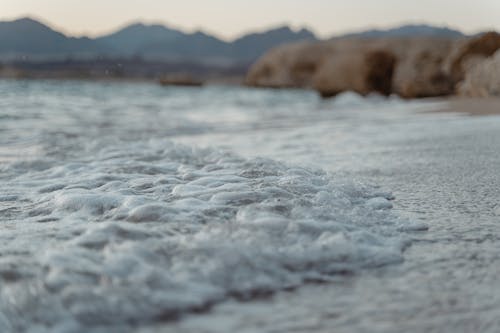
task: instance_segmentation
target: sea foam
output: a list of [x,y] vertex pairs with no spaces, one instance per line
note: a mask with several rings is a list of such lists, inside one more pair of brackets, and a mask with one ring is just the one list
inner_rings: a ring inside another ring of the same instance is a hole
[[168,320],[188,311],[204,309],[229,297],[250,298],[314,281],[327,281],[339,274],[354,274],[361,269],[401,262],[404,247],[409,244],[409,231],[422,229],[391,212],[391,194],[316,170],[292,166],[269,159],[245,159],[223,151],[187,147],[160,140],[95,148],[93,161],[40,162],[45,168],[32,168],[13,163],[4,169],[19,176],[8,185],[16,189],[16,195],[5,196],[5,203],[15,200],[23,209],[13,216],[17,230],[2,230],[0,252],[2,259],[0,325],[10,325],[20,331],[35,327],[47,332],[88,331],[92,328],[118,329],[124,326]]

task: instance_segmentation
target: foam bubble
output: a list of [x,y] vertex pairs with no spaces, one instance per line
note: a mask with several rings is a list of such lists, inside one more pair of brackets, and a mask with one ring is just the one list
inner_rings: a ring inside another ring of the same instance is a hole
[[[16,326],[29,327],[43,318],[43,325],[50,328],[81,326],[86,328],[94,326],[118,327],[122,324],[161,321],[192,310],[203,308],[232,296],[246,298],[300,285],[309,281],[328,280],[337,274],[355,273],[360,269],[401,262],[403,250],[409,239],[404,234],[417,228],[391,211],[391,194],[343,179],[337,179],[323,171],[295,167],[267,159],[244,159],[226,152],[175,145],[165,141],[150,141],[96,149],[93,163],[73,162],[31,171],[20,177],[19,182],[29,189],[22,198],[31,209],[21,216],[26,222],[48,220],[39,230],[31,229],[28,245],[23,251],[34,258],[32,265],[20,275],[7,281],[14,268],[0,271],[0,278],[7,283],[1,287],[4,313],[18,312]],[[15,256],[1,249],[4,260],[14,260]]]

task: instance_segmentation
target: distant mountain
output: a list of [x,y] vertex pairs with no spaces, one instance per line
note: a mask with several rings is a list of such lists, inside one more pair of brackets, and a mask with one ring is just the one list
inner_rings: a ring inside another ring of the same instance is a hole
[[[81,38],[74,38],[66,36],[35,20],[28,18],[7,22],[0,22],[0,59],[27,59],[38,60],[74,58],[79,59],[90,59],[98,57],[142,58],[146,60],[195,62],[206,64],[247,64],[255,60],[270,49],[281,44],[305,40],[316,40],[314,33],[306,29],[295,31],[288,26],[284,26],[262,32],[248,34],[231,42],[227,42],[200,31],[193,33],[188,33],[161,25],[148,25],[137,23],[127,26],[108,35],[93,39],[85,37]],[[429,36],[460,37],[464,36],[461,32],[444,27],[435,27],[427,25],[407,25],[385,30],[371,30],[347,34],[339,38],[356,37],[384,37]]]
[[177,60],[196,59],[201,57],[213,59],[218,57],[223,58],[228,55],[228,44],[214,37],[201,32],[189,34],[160,25],[146,25],[138,23],[126,27],[114,33],[96,39],[96,41],[108,46],[112,49],[111,54],[121,56],[140,56],[148,58]]
[[128,26],[113,33],[96,39],[97,40],[117,50],[126,50],[129,52],[135,53],[140,52],[144,44],[161,43],[168,43],[176,39],[184,36],[184,34],[179,31],[160,25],[146,25],[141,23],[137,23]]
[[158,58],[164,57],[188,59],[201,56],[212,60],[221,59],[232,59],[240,61],[252,61],[270,49],[281,44],[304,40],[315,40],[316,38],[313,33],[305,29],[296,32],[286,26],[258,33],[252,33],[241,37],[232,42],[226,42],[200,31],[189,34],[160,25],[154,25],[134,24],[114,33],[97,39],[99,41],[114,48],[115,52],[119,54],[136,55]]
[[296,32],[291,29],[287,26],[283,26],[275,29],[259,33],[252,33],[244,36],[236,40],[232,43],[232,49],[236,57],[244,57],[255,58],[261,55],[266,51],[281,44],[295,42],[302,40],[316,40],[314,33],[306,29],[302,29]]
[[364,38],[387,37],[400,37],[423,36],[432,36],[441,37],[458,38],[466,36],[462,32],[445,27],[438,27],[427,25],[421,24],[423,25],[404,25],[399,27],[383,30],[376,29],[345,34],[334,38],[341,38],[360,37]]
[[210,63],[232,64],[239,63],[249,63],[270,49],[280,44],[292,42],[304,39],[312,40],[316,39],[313,33],[304,29],[296,32],[287,27],[282,27],[259,33],[253,33],[242,37],[232,42],[226,42],[200,31],[193,33],[187,33],[161,25],[147,25],[140,23],[133,24],[108,35],[93,39],[87,38],[72,38],[54,30],[41,23],[29,18],[6,22],[0,22],[0,59],[25,57],[29,59],[49,59],[69,57],[82,58],[90,58],[99,56],[120,57],[126,58],[135,57],[157,60],[176,60]]
[[106,47],[95,41],[88,38],[70,38],[30,18],[25,18],[9,22],[0,22],[0,57],[6,57],[18,55],[31,56],[58,56],[76,54],[94,54],[98,52],[104,52]]

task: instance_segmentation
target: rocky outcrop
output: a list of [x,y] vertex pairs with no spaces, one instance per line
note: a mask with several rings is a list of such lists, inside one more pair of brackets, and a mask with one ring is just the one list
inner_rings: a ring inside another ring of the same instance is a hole
[[160,79],[159,82],[162,86],[193,86],[197,87],[203,85],[203,81],[200,80],[195,78],[190,75],[186,74],[175,74],[177,75],[172,75],[166,76]]
[[464,79],[466,71],[473,67],[484,59],[493,55],[496,51],[500,49],[500,34],[495,32],[489,32],[474,38],[462,40],[458,42],[454,49],[450,54],[446,62],[446,70],[451,76],[454,82],[457,83]]
[[246,79],[246,83],[253,86],[270,87],[298,87],[315,89],[323,96],[328,97],[349,90],[362,94],[376,92],[386,95],[394,93],[406,98],[432,97],[455,94],[457,83],[462,80],[468,68],[474,63],[490,55],[500,47],[500,36],[495,33],[489,33],[475,38],[463,39],[435,37],[367,38],[348,38],[321,42],[292,44],[276,48],[261,58],[250,70]]
[[495,55],[469,68],[465,73],[465,79],[458,85],[458,91],[460,95],[471,97],[479,97],[500,96],[500,50]]
[[425,39],[420,38],[407,41],[404,45],[404,51],[400,53],[399,62],[393,82],[393,92],[405,98],[417,98],[442,96],[451,94],[454,90],[454,86],[453,81],[443,68],[444,61],[453,47],[454,39],[443,39],[439,38]]
[[340,53],[336,56],[328,59],[323,63],[320,69],[313,77],[313,87],[324,97],[332,97],[344,91],[349,90],[365,95],[373,92],[377,92],[384,95],[390,95],[392,87],[392,79],[396,62],[396,56],[391,52],[380,50],[362,52],[351,54],[344,52]]
[[318,42],[301,42],[282,46],[272,50],[261,58],[255,65],[250,68],[245,81],[247,85],[261,87],[284,88],[288,87],[303,88],[312,86],[312,78],[323,62],[333,51],[330,44]]

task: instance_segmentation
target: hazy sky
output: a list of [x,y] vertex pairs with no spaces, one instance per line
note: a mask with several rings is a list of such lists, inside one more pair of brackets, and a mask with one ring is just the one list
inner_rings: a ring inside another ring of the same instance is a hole
[[10,19],[28,15],[42,20],[70,35],[79,35],[86,34],[94,36],[111,31],[132,21],[158,22],[189,31],[202,29],[227,39],[251,30],[257,30],[284,23],[289,23],[296,27],[303,26],[309,27],[322,36],[329,36],[337,33],[369,27],[385,27],[405,22],[422,22],[457,27],[467,32],[474,32],[487,29],[500,29],[500,0],[333,0],[120,0],[0,0],[0,19]]

